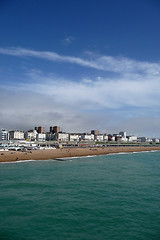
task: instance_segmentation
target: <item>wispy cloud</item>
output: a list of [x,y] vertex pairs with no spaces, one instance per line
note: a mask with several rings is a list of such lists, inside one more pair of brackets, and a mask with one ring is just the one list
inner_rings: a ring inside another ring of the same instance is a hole
[[155,75],[159,75],[160,73],[160,64],[158,63],[154,63],[138,61],[132,59],[121,57],[114,57],[110,56],[96,55],[92,54],[92,57],[86,58],[77,57],[69,56],[64,56],[59,54],[55,52],[45,51],[38,51],[21,48],[0,48],[0,54],[2,54],[20,57],[24,57],[24,56],[28,57],[44,59],[55,62],[63,62],[72,64],[76,64],[80,66],[111,72],[113,72],[123,74],[131,73]]
[[66,46],[71,45],[75,39],[74,37],[70,36],[66,37],[66,38],[62,40],[62,44]]

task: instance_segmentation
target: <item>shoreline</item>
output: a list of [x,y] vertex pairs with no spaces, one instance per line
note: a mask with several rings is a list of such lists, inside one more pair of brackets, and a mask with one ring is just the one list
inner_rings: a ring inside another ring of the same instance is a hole
[[52,149],[40,150],[35,150],[26,152],[14,151],[8,151],[0,152],[0,163],[7,162],[15,162],[29,160],[47,160],[51,159],[61,161],[66,158],[82,157],[93,156],[103,155],[123,153],[128,153],[152,151],[160,151],[160,146],[153,146],[141,147],[143,146],[135,147],[127,147],[129,146],[121,147],[114,147],[110,146],[112,147],[94,147],[92,148],[88,147],[84,148],[80,147],[74,148]]

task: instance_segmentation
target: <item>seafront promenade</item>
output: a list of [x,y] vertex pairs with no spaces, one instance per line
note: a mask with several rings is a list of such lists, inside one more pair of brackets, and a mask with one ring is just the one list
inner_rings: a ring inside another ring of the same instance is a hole
[[72,148],[52,149],[48,149],[42,150],[44,149],[29,151],[24,152],[18,151],[8,151],[0,152],[0,162],[10,162],[14,161],[31,160],[46,160],[51,159],[62,160],[62,158],[78,157],[87,156],[100,155],[104,155],[118,153],[129,153],[133,152],[154,151],[160,151],[160,146],[158,145],[156,146],[131,146],[133,147],[128,146],[124,146],[118,147],[120,146],[98,147],[76,147]]

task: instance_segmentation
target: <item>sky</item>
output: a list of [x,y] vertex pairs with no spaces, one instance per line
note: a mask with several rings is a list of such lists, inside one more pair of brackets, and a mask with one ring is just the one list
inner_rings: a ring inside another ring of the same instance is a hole
[[93,129],[98,129],[102,133],[117,133],[121,131],[126,131],[128,135],[132,135],[152,137],[160,137],[160,17],[160,4],[158,0],[83,0],[79,1],[71,0],[13,0],[0,0],[0,128],[26,130],[32,129],[36,126],[44,126],[47,132],[50,126],[60,125],[62,131],[71,132],[89,132]]

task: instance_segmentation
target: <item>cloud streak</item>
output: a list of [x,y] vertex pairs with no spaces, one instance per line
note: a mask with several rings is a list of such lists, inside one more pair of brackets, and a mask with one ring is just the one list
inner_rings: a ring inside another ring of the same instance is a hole
[[39,51],[31,50],[23,48],[0,48],[0,54],[2,54],[19,57],[26,57],[37,58],[46,60],[54,62],[61,62],[65,63],[76,64],[80,66],[85,67],[91,68],[104,71],[118,73],[122,74],[133,73],[141,74],[154,75],[159,75],[160,73],[160,64],[158,63],[152,63],[144,61],[144,62],[140,61],[136,61],[128,58],[121,57],[117,57],[98,55],[91,54],[89,58],[83,58],[70,56],[66,56],[55,53],[57,52],[43,51]]

